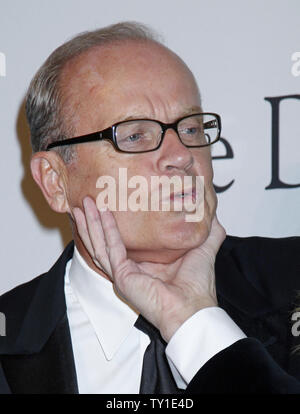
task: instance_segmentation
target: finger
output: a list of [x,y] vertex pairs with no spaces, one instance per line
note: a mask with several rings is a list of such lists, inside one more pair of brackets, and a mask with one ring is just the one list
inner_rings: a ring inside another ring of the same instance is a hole
[[120,268],[121,264],[125,262],[127,258],[127,252],[125,246],[123,242],[116,222],[112,213],[108,210],[104,211],[100,211],[100,215],[104,234],[106,242],[107,250],[109,257],[113,273],[116,274]]
[[226,236],[226,232],[224,228],[220,223],[218,220],[217,216],[215,215],[212,221],[212,223],[210,233],[207,239],[204,244],[206,247],[211,248],[215,255],[218,251]]
[[86,197],[83,201],[83,206],[84,206],[87,229],[93,250],[93,255],[99,263],[103,266],[105,270],[111,274],[111,268],[106,248],[105,236],[102,228],[102,224],[100,218],[95,202],[90,197]]
[[94,249],[91,242],[87,227],[86,220],[84,213],[79,208],[75,208],[74,210],[73,208],[73,214],[77,228],[80,237],[84,245],[91,257],[93,261],[96,265],[98,267],[106,273],[107,273],[106,269],[104,269],[104,268],[95,257]]
[[94,254],[94,252],[93,247],[91,243],[87,227],[85,216],[83,212],[82,212],[80,208],[77,207],[73,209],[73,214],[77,228],[80,237],[83,243],[91,256],[92,258]]

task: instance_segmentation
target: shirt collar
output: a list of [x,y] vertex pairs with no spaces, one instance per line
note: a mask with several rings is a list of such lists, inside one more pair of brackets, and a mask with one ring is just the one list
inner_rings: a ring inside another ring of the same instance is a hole
[[138,317],[138,313],[116,293],[111,282],[100,275],[89,267],[75,247],[69,274],[70,285],[82,308],[88,317],[102,348],[107,360],[111,360],[129,334],[135,323]]

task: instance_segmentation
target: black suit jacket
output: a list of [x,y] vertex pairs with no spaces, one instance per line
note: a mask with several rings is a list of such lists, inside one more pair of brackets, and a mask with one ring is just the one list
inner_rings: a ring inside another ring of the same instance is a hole
[[[216,285],[219,304],[245,332],[248,338],[237,342],[212,358],[200,369],[187,388],[187,393],[300,393],[300,354],[292,352],[299,339],[291,334],[291,312],[296,305],[295,298],[300,286],[300,238],[272,239],[227,237],[216,258]],[[78,393],[76,373],[66,309],[64,290],[64,278],[66,262],[72,257],[74,245],[71,241],[50,271],[4,294],[0,299],[0,311],[6,315],[6,336],[0,337],[0,393]]]

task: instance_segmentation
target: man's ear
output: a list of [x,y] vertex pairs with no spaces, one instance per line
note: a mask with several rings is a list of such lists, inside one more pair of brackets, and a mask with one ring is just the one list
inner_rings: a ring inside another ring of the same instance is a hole
[[38,185],[51,208],[55,211],[61,213],[70,212],[67,196],[67,177],[65,165],[59,155],[52,151],[48,152],[38,152],[33,155],[31,161],[31,172],[35,181]]

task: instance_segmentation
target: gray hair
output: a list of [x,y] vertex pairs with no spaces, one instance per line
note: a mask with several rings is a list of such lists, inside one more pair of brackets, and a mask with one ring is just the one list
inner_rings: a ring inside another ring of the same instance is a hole
[[[156,33],[146,26],[142,24],[134,22],[123,22],[103,28],[79,34],[56,49],[47,59],[38,71],[30,84],[26,97],[26,114],[30,129],[31,135],[31,141],[33,152],[44,151],[50,143],[71,137],[74,133],[71,122],[67,122],[66,116],[63,115],[62,100],[62,92],[60,86],[60,80],[61,74],[67,62],[94,47],[101,46],[128,40],[149,41],[157,43],[161,43],[161,39]],[[72,161],[74,154],[73,146],[63,146],[56,149],[66,163]]]

